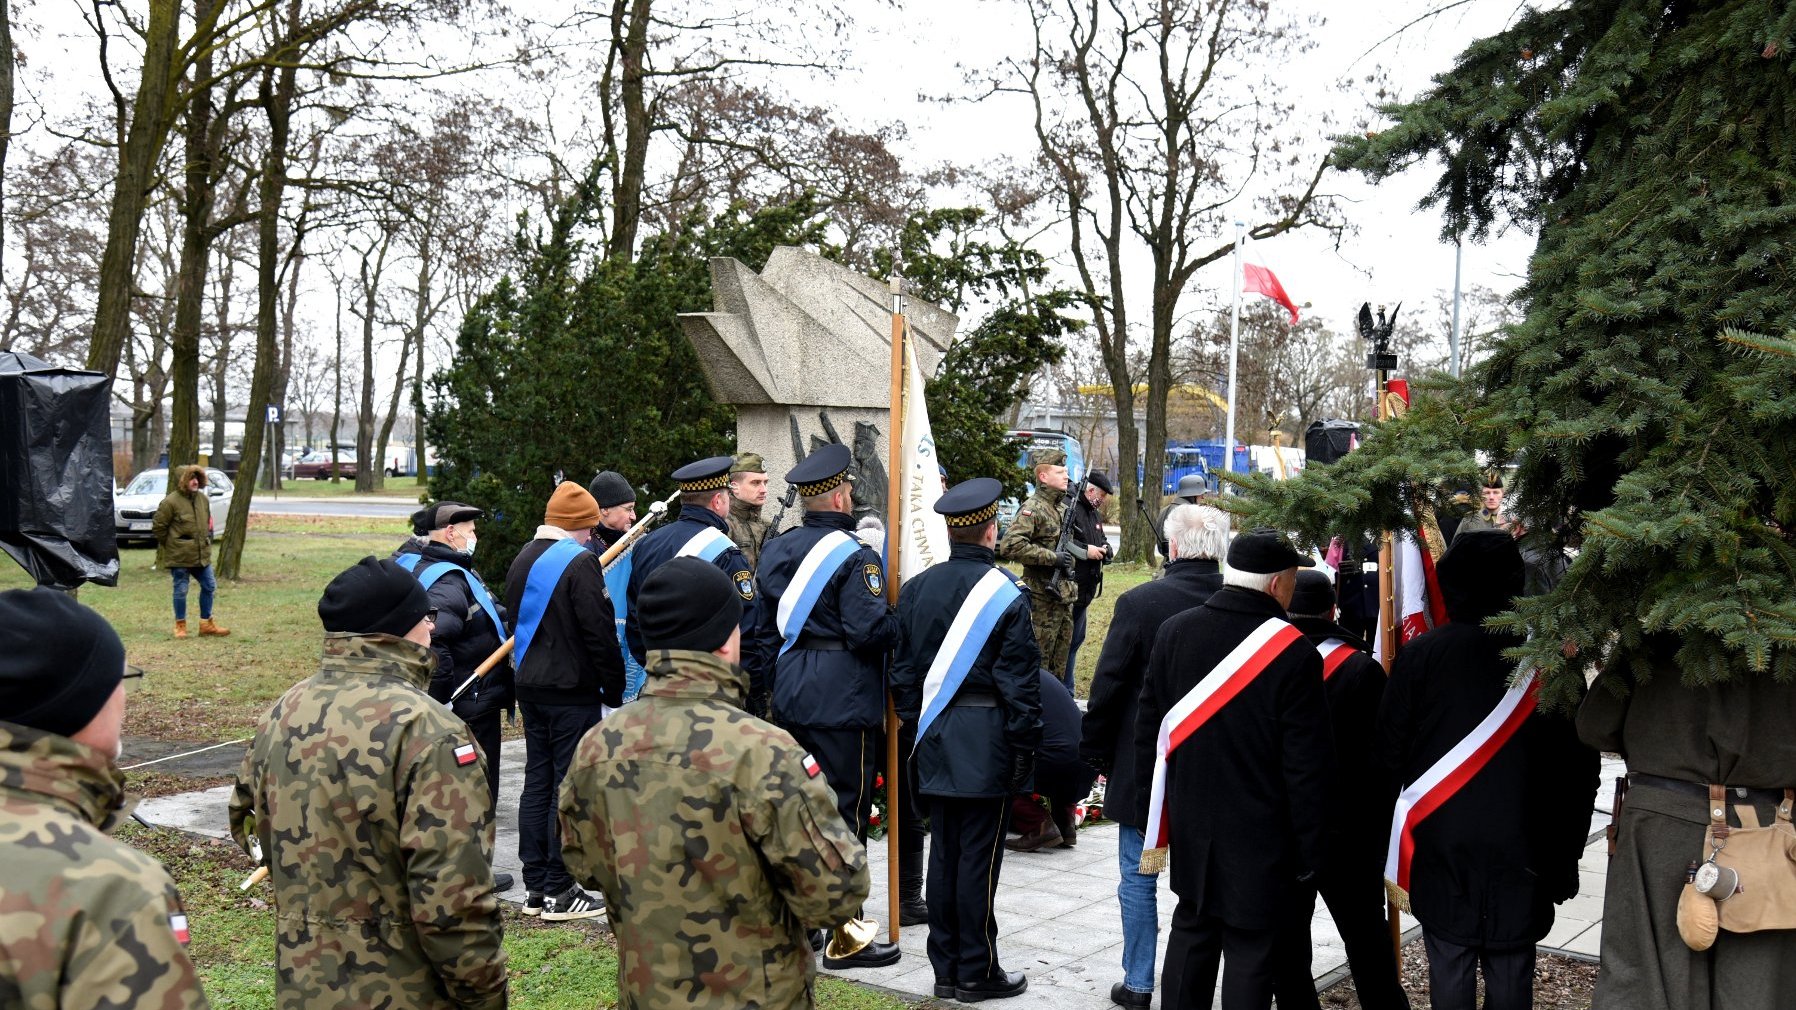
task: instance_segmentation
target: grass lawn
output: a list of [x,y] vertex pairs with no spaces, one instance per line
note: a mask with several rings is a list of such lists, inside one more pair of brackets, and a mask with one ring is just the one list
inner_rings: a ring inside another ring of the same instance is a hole
[[[336,481],[305,478],[301,479],[285,478],[279,495],[284,497],[328,498],[361,496],[366,497],[400,498],[416,502],[426,491],[425,485],[418,484],[413,476],[383,477],[383,484],[374,491],[365,495],[355,490],[354,478],[346,478]],[[256,492],[257,500],[273,496],[277,493],[260,487]]]
[[[128,822],[116,835],[159,859],[174,876],[189,917],[191,936],[190,951],[212,1006],[221,1010],[268,1010],[274,1006],[275,942],[266,884],[246,895],[237,886],[254,866],[233,844]],[[617,959],[613,938],[601,927],[573,924],[546,924],[507,909],[504,924],[510,981],[509,1004],[514,1010],[581,1010],[617,1006]],[[826,1010],[898,1010],[913,1005],[884,993],[821,977],[817,986],[818,1005]]]

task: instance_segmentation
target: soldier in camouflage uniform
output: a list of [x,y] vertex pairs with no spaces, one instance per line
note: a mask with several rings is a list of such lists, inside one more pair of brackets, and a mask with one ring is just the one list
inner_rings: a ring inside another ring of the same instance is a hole
[[276,918],[278,1008],[289,1010],[326,1006],[404,1007],[413,1010],[503,1008],[506,1004],[506,958],[492,876],[493,814],[480,752],[465,724],[425,692],[436,659],[429,648],[430,600],[415,578],[393,562],[367,557],[331,581],[317,607],[326,630],[321,672],[289,689],[264,718],[240,770],[229,808],[232,836],[247,850],[258,840],[271,872]]
[[682,556],[660,566],[639,588],[637,617],[647,652],[648,681],[640,697],[585,735],[562,786],[560,801],[563,859],[578,882],[603,890],[618,945],[619,1006],[625,1010],[654,1007],[784,1010],[812,1007],[815,966],[807,929],[833,927],[857,913],[870,888],[864,848],[843,820],[816,763],[787,733],[745,711],[748,677],[739,665],[741,601],[729,577],[709,562]]
[[1030,593],[1034,630],[1043,666],[1052,671],[1064,670],[1073,630],[1073,608],[1077,595],[1077,585],[1070,575],[1062,578],[1056,587],[1050,587],[1057,566],[1064,565],[1069,572],[1075,559],[1062,559],[1056,552],[1066,508],[1068,477],[1064,450],[1042,446],[1031,453],[1037,490],[1021,508],[1005,532],[997,551],[999,559],[1021,563],[1023,580]]
[[0,855],[7,869],[0,876],[0,1007],[23,1010],[108,1007],[202,1010],[208,1005],[185,947],[188,927],[180,897],[166,870],[151,857],[106,835],[125,809],[124,778],[114,765],[124,716],[124,648],[107,622],[63,592],[38,589],[0,592],[0,784]]
[[727,524],[730,539],[747,558],[751,566],[758,567],[760,550],[769,533],[768,522],[762,515],[768,492],[768,480],[763,459],[758,453],[740,453],[734,459],[729,474],[730,503]]

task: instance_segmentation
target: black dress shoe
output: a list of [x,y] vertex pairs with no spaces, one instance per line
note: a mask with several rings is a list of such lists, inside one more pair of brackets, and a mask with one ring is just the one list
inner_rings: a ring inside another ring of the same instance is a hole
[[495,893],[502,893],[512,889],[515,882],[514,877],[511,873],[501,872],[495,872],[493,876]]
[[957,985],[953,979],[937,976],[934,981],[933,994],[937,999],[954,999],[956,995]]
[[826,954],[823,959],[823,967],[832,970],[885,967],[896,963],[900,960],[902,953],[898,944],[874,941],[855,953],[843,958],[832,958]]
[[956,989],[956,997],[959,1001],[971,1003],[994,999],[1002,999],[1018,996],[1028,989],[1028,979],[1022,971],[1005,971],[1001,976],[976,982],[959,984]]
[[1150,1006],[1152,998],[1152,992],[1140,992],[1129,989],[1124,983],[1118,982],[1113,985],[1110,991],[1110,998],[1113,1003],[1119,1006],[1135,1008],[1146,1008]]

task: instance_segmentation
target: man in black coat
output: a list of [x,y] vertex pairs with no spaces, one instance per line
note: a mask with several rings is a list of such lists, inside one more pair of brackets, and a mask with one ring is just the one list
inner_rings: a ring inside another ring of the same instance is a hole
[[[843,821],[865,843],[877,773],[884,752],[885,655],[898,643],[897,621],[886,601],[883,565],[879,555],[857,538],[852,510],[851,453],[846,445],[832,443],[817,449],[784,475],[803,503],[803,524],[762,544],[757,579],[765,612],[776,614],[781,642],[774,681],[773,711],[778,724],[789,731],[820,765],[823,777],[834,791]],[[834,969],[890,966],[902,957],[898,944],[875,940],[852,954],[832,956],[835,946],[825,951],[824,967]]]
[[[1579,743],[1570,718],[1536,711],[1529,715],[1476,772],[1412,829],[1413,853],[1407,871],[1411,911],[1422,924],[1429,957],[1431,996],[1438,1010],[1472,1009],[1479,966],[1484,972],[1486,1010],[1523,1010],[1532,1006],[1535,945],[1552,927],[1554,905],[1574,896],[1597,785],[1598,755]],[[1450,621],[1405,644],[1397,655],[1378,719],[1378,756],[1406,788],[1474,732],[1508,695],[1517,669],[1501,652],[1522,643],[1518,635],[1484,628],[1483,621],[1506,610],[1523,588],[1523,561],[1511,536],[1501,529],[1462,529],[1438,564],[1438,577]]]
[[949,527],[950,555],[902,587],[897,613],[901,636],[890,679],[899,716],[918,725],[915,759],[921,792],[929,805],[931,838],[928,875],[929,955],[935,975],[934,996],[970,1002],[1018,995],[1028,988],[1024,973],[1004,970],[996,953],[997,926],[992,906],[1002,862],[1005,824],[1012,794],[1027,789],[1042,731],[1038,650],[1030,620],[1029,593],[1015,577],[996,565],[996,512],[1003,485],[993,478],[977,478],[952,487],[934,505]]
[[1074,673],[1078,652],[1085,638],[1087,611],[1091,603],[1102,592],[1103,568],[1113,557],[1114,551],[1103,528],[1104,505],[1113,491],[1109,478],[1103,471],[1092,471],[1087,475],[1083,497],[1071,504],[1074,546],[1073,578],[1078,591],[1074,602],[1072,635],[1064,671],[1055,671],[1069,692],[1074,692]]
[[[1366,643],[1335,623],[1336,593],[1333,579],[1318,571],[1299,573],[1288,617],[1323,656],[1322,674],[1340,775],[1329,806],[1326,852],[1315,884],[1342,938],[1360,1004],[1367,1010],[1409,1010],[1390,937],[1382,874],[1396,789],[1389,773],[1376,759],[1376,723],[1387,677]],[[1310,935],[1306,926],[1291,938],[1275,987],[1280,1008],[1319,1007],[1311,967]],[[1313,894],[1301,903],[1313,909]]]
[[1124,978],[1110,989],[1113,1002],[1126,1007],[1147,1007],[1150,1002],[1156,974],[1157,918],[1156,877],[1138,872],[1147,812],[1140,780],[1152,770],[1136,768],[1136,722],[1141,689],[1158,629],[1168,618],[1202,604],[1223,585],[1218,561],[1228,548],[1228,517],[1214,507],[1182,504],[1168,512],[1165,532],[1171,557],[1160,578],[1130,589],[1117,599],[1092,683],[1082,727],[1081,755],[1107,777],[1105,814],[1119,824],[1119,882],[1117,891],[1124,933],[1122,960]]
[[1136,768],[1153,768],[1142,868],[1151,872],[1170,855],[1171,887],[1178,897],[1164,964],[1162,1005],[1170,1010],[1211,1008],[1220,958],[1226,954],[1228,969],[1221,982],[1224,1010],[1264,1010],[1272,1004],[1275,951],[1280,937],[1307,926],[1309,912],[1300,903],[1322,863],[1325,808],[1335,769],[1318,653],[1284,617],[1298,568],[1312,565],[1275,532],[1258,531],[1237,537],[1227,553],[1223,587],[1202,605],[1166,620],[1155,637],[1136,724]]
[[600,516],[591,493],[574,481],[563,481],[553,492],[535,537],[523,547],[507,572],[506,603],[514,641],[517,697],[524,723],[526,754],[525,781],[519,805],[519,853],[527,892],[523,913],[557,921],[602,915],[602,902],[578,888],[561,859],[555,797],[581,737],[602,718],[604,706],[621,706],[625,677],[612,607],[597,557],[583,548]]

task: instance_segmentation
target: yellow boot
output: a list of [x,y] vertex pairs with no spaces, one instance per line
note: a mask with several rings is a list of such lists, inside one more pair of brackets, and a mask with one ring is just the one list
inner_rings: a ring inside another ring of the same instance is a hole
[[174,624],[173,637],[177,639],[185,639],[189,637],[188,633],[186,620],[182,619],[177,619]]
[[230,630],[219,626],[212,618],[203,618],[200,623],[199,632],[200,636],[211,636],[224,637],[230,634]]

